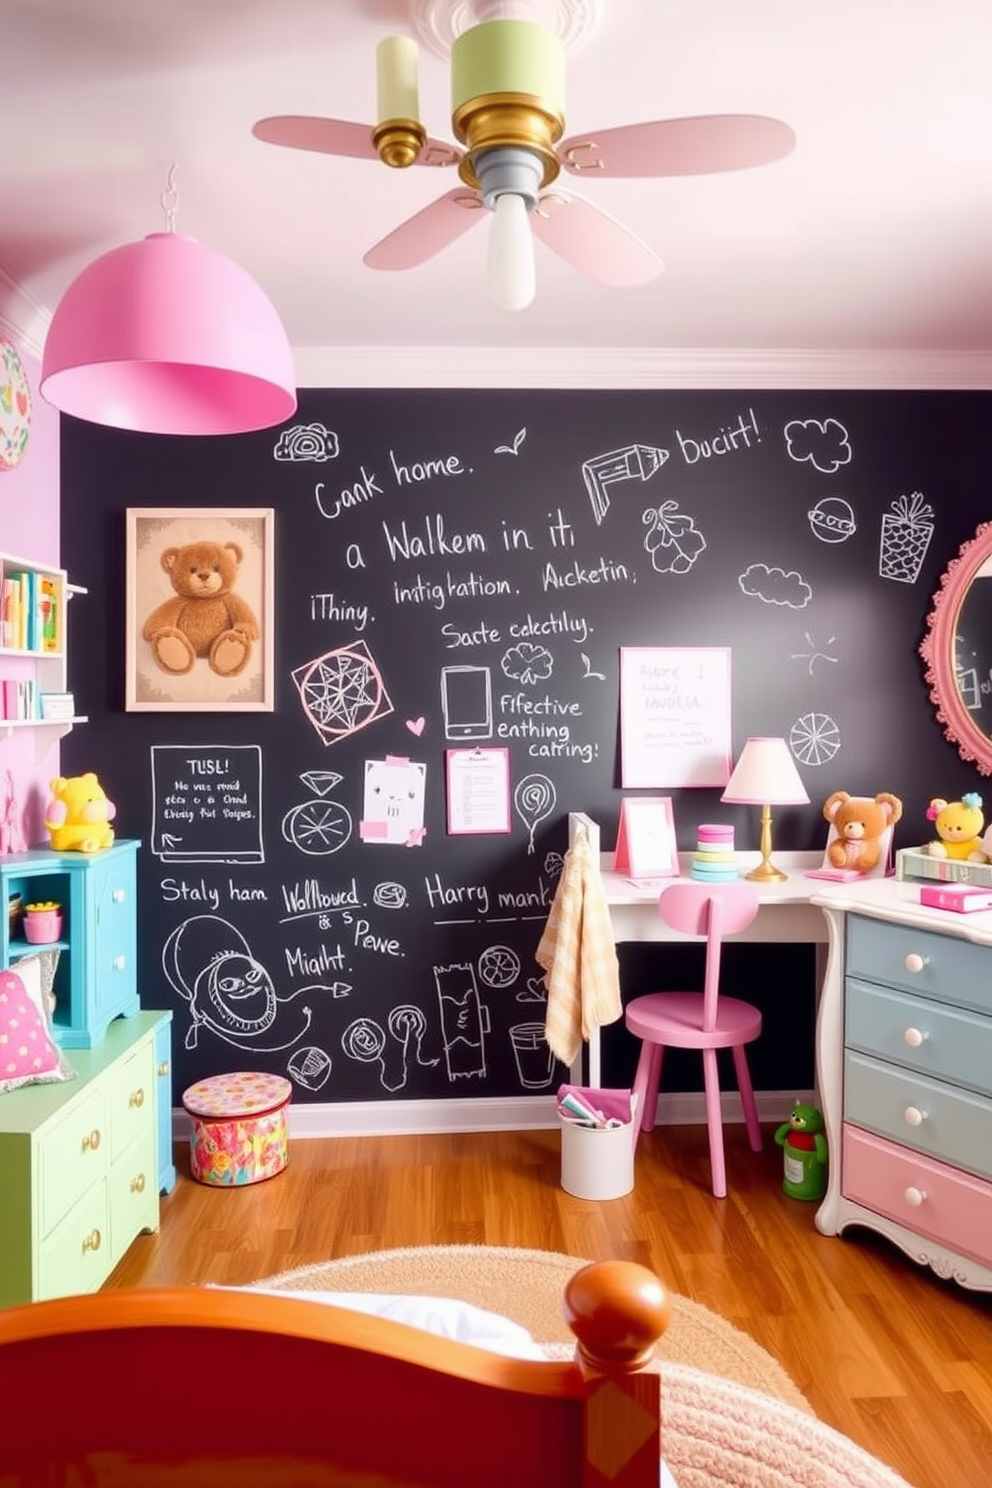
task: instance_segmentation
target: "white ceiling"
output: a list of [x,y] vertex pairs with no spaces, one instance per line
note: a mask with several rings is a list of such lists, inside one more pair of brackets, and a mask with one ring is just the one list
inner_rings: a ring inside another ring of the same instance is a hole
[[[266,114],[299,113],[375,122],[375,43],[390,32],[411,30],[407,0],[2,0],[0,15],[0,318],[40,349],[51,312],[72,277],[100,252],[166,226],[162,200],[169,164],[177,162],[177,228],[238,260],[268,292],[287,328],[302,384],[330,348],[337,382],[363,381],[380,348],[406,353],[410,365],[452,365],[463,348],[494,347],[504,366],[524,365],[532,348],[559,348],[565,364],[593,354],[638,362],[656,353],[729,362],[814,352],[849,365],[866,355],[971,369],[980,385],[992,385],[992,10],[989,0],[600,0],[594,34],[568,53],[567,135],[654,118],[730,112],[776,115],[796,130],[796,151],[769,167],[700,177],[582,182],[583,193],[652,244],[666,262],[666,274],[648,286],[611,290],[587,280],[539,244],[536,303],[518,314],[494,309],[485,293],[485,225],[475,228],[422,269],[377,273],[361,263],[364,250],[456,182],[454,171],[391,170],[380,164],[278,148],[253,138],[251,124]],[[451,138],[448,63],[421,48],[421,115],[432,136]]]

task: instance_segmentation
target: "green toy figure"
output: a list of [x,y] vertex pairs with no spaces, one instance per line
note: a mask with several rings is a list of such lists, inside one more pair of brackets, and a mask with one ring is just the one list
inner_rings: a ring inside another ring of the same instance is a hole
[[790,1197],[802,1200],[818,1200],[825,1194],[827,1181],[827,1142],[823,1134],[824,1122],[822,1114],[816,1107],[796,1101],[789,1121],[781,1125],[775,1132],[775,1142],[784,1149],[784,1167],[783,1190]]

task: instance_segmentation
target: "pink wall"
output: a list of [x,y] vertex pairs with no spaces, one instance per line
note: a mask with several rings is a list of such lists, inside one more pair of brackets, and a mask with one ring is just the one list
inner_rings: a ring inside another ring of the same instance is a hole
[[[7,336],[18,348],[34,396],[29,443],[21,463],[12,470],[0,470],[0,551],[39,563],[58,564],[60,552],[59,488],[59,415],[38,393],[40,363],[12,336]],[[23,729],[0,737],[0,781],[5,771],[10,770],[22,812],[22,827],[30,846],[47,845],[48,839],[43,824],[43,811],[51,779],[59,773],[60,746],[51,729]]]

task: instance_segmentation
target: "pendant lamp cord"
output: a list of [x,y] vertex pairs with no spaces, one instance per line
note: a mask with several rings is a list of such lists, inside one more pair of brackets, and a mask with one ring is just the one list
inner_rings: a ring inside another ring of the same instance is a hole
[[174,160],[170,165],[167,173],[166,186],[161,198],[161,204],[165,217],[166,230],[172,234],[176,231],[176,214],[179,200],[175,180],[177,166]]

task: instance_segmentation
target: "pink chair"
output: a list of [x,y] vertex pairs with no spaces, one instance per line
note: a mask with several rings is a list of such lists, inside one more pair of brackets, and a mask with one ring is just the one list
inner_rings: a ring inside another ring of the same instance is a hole
[[634,1085],[637,1101],[635,1145],[641,1131],[652,1131],[656,1118],[664,1047],[694,1048],[702,1050],[713,1191],[715,1197],[727,1196],[717,1049],[731,1047],[750,1145],[755,1152],[762,1150],[761,1133],[744,1046],[758,1037],[763,1023],[760,1010],[746,1002],[719,994],[722,937],[747,929],[756,916],[759,905],[757,889],[744,880],[711,885],[701,882],[672,884],[661,892],[658,908],[663,921],[678,932],[706,936],[706,960],[703,992],[653,993],[633,999],[625,1009],[626,1028],[642,1040]]

